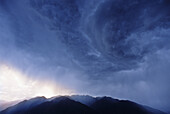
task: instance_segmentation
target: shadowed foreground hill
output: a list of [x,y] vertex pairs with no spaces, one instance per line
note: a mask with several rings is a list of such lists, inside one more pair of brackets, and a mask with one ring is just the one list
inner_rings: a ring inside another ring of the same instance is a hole
[[108,97],[96,97],[96,98],[89,96],[84,96],[74,95],[72,96],[63,96],[55,97],[48,99],[47,99],[44,97],[38,97],[28,100],[23,101],[12,107],[10,107],[0,112],[0,114],[165,114],[165,113],[155,109],[153,109],[149,107],[143,106],[130,101],[120,100],[115,99]]

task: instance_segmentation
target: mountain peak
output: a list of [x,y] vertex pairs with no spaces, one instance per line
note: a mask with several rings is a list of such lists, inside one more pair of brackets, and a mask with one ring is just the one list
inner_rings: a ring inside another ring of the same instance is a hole
[[87,95],[74,95],[70,96],[59,96],[53,97],[48,99],[42,96],[43,97],[36,97],[29,100],[25,100],[12,107],[7,108],[7,109],[0,112],[0,114],[19,114],[17,113],[24,114],[28,114],[26,113],[35,114],[57,114],[55,113],[64,114],[62,113],[67,114],[73,113],[76,114],[84,113],[89,114],[114,114],[112,113],[121,114],[127,113],[136,114],[164,114],[164,112],[148,107],[143,106],[133,102],[126,100],[122,100],[114,99],[110,97],[105,96],[103,97],[94,97]]

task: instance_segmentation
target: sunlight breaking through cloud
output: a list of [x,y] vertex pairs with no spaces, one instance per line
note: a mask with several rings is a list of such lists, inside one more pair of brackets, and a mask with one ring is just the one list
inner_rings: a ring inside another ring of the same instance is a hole
[[36,80],[29,78],[25,75],[20,72],[16,69],[12,67],[5,65],[0,65],[0,100],[12,101],[16,100],[20,100],[28,98],[30,98],[38,96],[44,96],[48,98],[53,97],[51,96],[62,95],[69,95],[73,92],[70,90],[65,88],[60,85],[55,84],[51,81]]

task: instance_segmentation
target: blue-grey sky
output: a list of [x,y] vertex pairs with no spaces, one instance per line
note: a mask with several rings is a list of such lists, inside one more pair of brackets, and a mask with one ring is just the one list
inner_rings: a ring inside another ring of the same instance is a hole
[[109,95],[116,98],[127,99],[135,101],[159,109],[166,110],[170,109],[170,86],[169,82],[170,78],[170,22],[170,4],[169,0],[85,0],[4,0],[0,0],[0,64],[9,64],[17,69],[24,74],[34,79],[46,79],[53,80],[63,86],[71,88],[79,94],[102,95]]

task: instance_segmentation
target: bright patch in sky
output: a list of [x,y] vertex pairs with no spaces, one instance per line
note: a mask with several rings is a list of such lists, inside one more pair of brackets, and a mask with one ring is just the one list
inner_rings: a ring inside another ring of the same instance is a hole
[[53,97],[51,96],[62,95],[69,95],[73,92],[72,91],[60,86],[55,84],[51,81],[37,80],[34,79],[34,80],[23,74],[16,69],[12,67],[5,65],[0,65],[0,100],[10,101],[19,100],[30,98],[38,96],[44,96],[48,98]]

